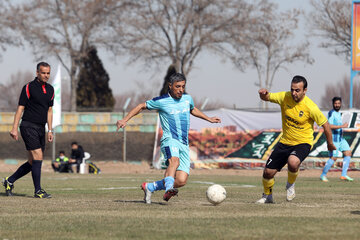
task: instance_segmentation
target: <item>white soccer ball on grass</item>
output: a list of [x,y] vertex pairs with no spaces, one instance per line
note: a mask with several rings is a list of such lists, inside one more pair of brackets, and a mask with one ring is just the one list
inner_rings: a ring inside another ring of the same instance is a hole
[[214,184],[209,187],[206,192],[206,196],[209,202],[215,205],[217,205],[224,201],[226,198],[226,191],[224,187],[218,184]]

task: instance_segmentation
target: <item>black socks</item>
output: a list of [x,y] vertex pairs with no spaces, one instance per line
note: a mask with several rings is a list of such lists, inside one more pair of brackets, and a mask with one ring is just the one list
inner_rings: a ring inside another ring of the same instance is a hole
[[40,181],[41,179],[41,174],[42,160],[33,160],[32,163],[32,175],[35,191],[35,193],[41,189]]
[[14,183],[15,181],[29,173],[32,169],[32,166],[28,163],[30,162],[26,162],[18,168],[15,173],[8,178],[8,180],[10,183]]

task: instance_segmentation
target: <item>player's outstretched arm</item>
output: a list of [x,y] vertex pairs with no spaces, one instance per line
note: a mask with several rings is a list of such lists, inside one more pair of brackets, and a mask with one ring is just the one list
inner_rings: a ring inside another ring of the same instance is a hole
[[145,102],[138,105],[129,112],[123,119],[116,121],[117,131],[121,128],[123,128],[125,127],[127,122],[133,117],[140,113],[142,110],[146,109],[146,104]]
[[348,127],[348,123],[346,123],[348,122],[344,123],[341,125],[334,125],[330,124],[330,128],[332,129],[336,129],[347,128]]
[[330,125],[327,121],[326,123],[322,125],[327,141],[328,150],[331,151],[336,150],[336,148],[334,144],[333,145],[332,132],[330,126]]
[[221,121],[221,119],[217,117],[209,117],[202,112],[198,109],[195,106],[191,112],[192,115],[199,118],[203,119],[212,123],[220,123]]
[[19,105],[15,114],[14,119],[12,130],[10,131],[10,135],[13,139],[18,140],[18,130],[19,122],[25,107],[21,105]]
[[269,97],[270,95],[268,90],[266,89],[261,89],[258,91],[260,98],[261,99],[265,101],[269,101]]

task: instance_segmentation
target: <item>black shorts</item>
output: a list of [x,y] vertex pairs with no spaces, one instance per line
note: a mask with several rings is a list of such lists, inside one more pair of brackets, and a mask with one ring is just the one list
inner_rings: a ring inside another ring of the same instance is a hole
[[22,121],[20,127],[20,129],[21,135],[23,139],[27,150],[33,150],[41,148],[44,153],[45,147],[45,126],[42,124],[38,124],[26,121]]
[[291,155],[294,155],[300,159],[300,162],[304,161],[305,159],[308,155],[311,149],[311,145],[305,143],[292,146],[286,145],[279,142],[275,147],[274,151],[272,153],[266,163],[266,168],[272,169],[276,169],[279,171],[286,165],[288,161],[288,157]]

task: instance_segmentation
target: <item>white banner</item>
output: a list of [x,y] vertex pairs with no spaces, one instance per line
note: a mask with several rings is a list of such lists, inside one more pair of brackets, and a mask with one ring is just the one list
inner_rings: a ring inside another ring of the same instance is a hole
[[53,115],[53,128],[55,128],[57,126],[61,125],[61,68],[59,64],[56,75],[52,84],[53,88],[54,86],[54,90],[55,98],[54,96]]
[[272,112],[252,111],[237,110],[221,108],[216,110],[206,111],[204,112],[206,115],[211,117],[216,116],[221,119],[221,123],[217,124],[213,124],[191,115],[190,118],[190,129],[193,130],[200,131],[207,128],[220,128],[232,126],[235,127],[236,131],[258,130],[273,129],[282,129],[281,120],[281,114],[280,110]]

